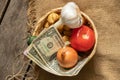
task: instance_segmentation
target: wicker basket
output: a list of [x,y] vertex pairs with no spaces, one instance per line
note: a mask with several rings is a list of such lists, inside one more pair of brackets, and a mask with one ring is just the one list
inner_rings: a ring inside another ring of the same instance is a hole
[[[85,23],[86,21],[93,30],[94,30],[95,36],[95,42],[94,46],[90,52],[89,53],[91,54],[87,55],[88,56],[83,58],[85,59],[82,60],[78,70],[77,73],[79,73],[79,71],[86,65],[84,64],[88,64],[87,63],[94,55],[96,50],[97,42],[98,35],[97,34],[96,28],[92,20],[83,12],[81,12],[83,18],[84,16],[85,20]],[[35,28],[33,32],[33,35],[36,36],[41,32],[39,31],[41,31],[45,28],[43,27],[47,19],[47,17],[50,13],[55,12],[56,13],[60,13],[60,12],[62,8],[55,8],[57,9],[53,9],[47,13],[42,17],[39,19],[35,26]],[[72,76],[70,75],[63,75],[66,76]],[[76,75],[71,75],[74,76]],[[62,76],[61,74],[60,76]]]

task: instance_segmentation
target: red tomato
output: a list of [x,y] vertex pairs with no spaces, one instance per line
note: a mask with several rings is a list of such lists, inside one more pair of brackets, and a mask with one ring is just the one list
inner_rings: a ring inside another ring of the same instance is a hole
[[79,51],[86,51],[90,50],[93,46],[95,42],[95,38],[94,31],[90,28],[87,26],[83,25],[79,28],[77,28],[72,31],[71,40],[70,38],[71,45],[73,48]]

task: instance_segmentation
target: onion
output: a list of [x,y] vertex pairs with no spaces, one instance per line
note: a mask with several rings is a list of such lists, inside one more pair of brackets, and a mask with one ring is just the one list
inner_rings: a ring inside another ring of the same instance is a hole
[[58,62],[61,67],[66,68],[70,68],[74,67],[78,60],[78,56],[77,52],[72,48],[67,46],[65,47],[64,47],[58,50],[57,57]]

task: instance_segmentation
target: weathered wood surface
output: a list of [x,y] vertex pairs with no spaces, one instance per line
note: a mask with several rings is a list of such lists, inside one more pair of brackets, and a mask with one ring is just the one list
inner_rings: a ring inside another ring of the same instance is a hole
[[0,0],[0,24],[4,16],[4,14],[9,4],[9,1],[11,0]]
[[1,19],[2,12],[3,12],[8,0],[0,0],[0,17]]
[[[12,66],[15,60],[15,57],[20,54],[21,54],[21,52],[25,49],[27,45],[26,43],[26,39],[25,39],[27,35],[27,26],[26,28],[27,19],[26,15],[27,7],[28,0],[11,0],[8,8],[5,14],[2,22],[0,26],[0,80],[5,80],[5,77],[10,74],[12,74]],[[0,14],[4,7],[3,7],[5,4],[7,0],[3,0],[1,1],[0,2]],[[18,70],[14,71],[17,72],[20,68],[21,64],[17,65],[16,64]]]

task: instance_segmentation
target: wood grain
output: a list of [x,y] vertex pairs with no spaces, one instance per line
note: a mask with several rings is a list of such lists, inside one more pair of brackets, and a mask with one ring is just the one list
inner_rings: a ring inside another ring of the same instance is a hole
[[[15,58],[27,47],[26,41],[27,31],[26,23],[27,23],[26,11],[28,0],[11,0],[10,4],[7,10],[2,22],[0,26],[0,80],[5,80],[5,77],[10,74],[12,74],[12,66],[14,62],[15,64]],[[22,64],[20,60],[21,59],[17,59],[18,64],[14,65],[16,66],[15,69],[15,73],[21,68]],[[0,3],[2,4],[5,2]],[[7,0],[3,0],[5,1]]]
[[0,0],[0,23],[1,23],[5,13],[9,4],[10,0]]
[[6,5],[8,0],[0,0],[0,17]]

